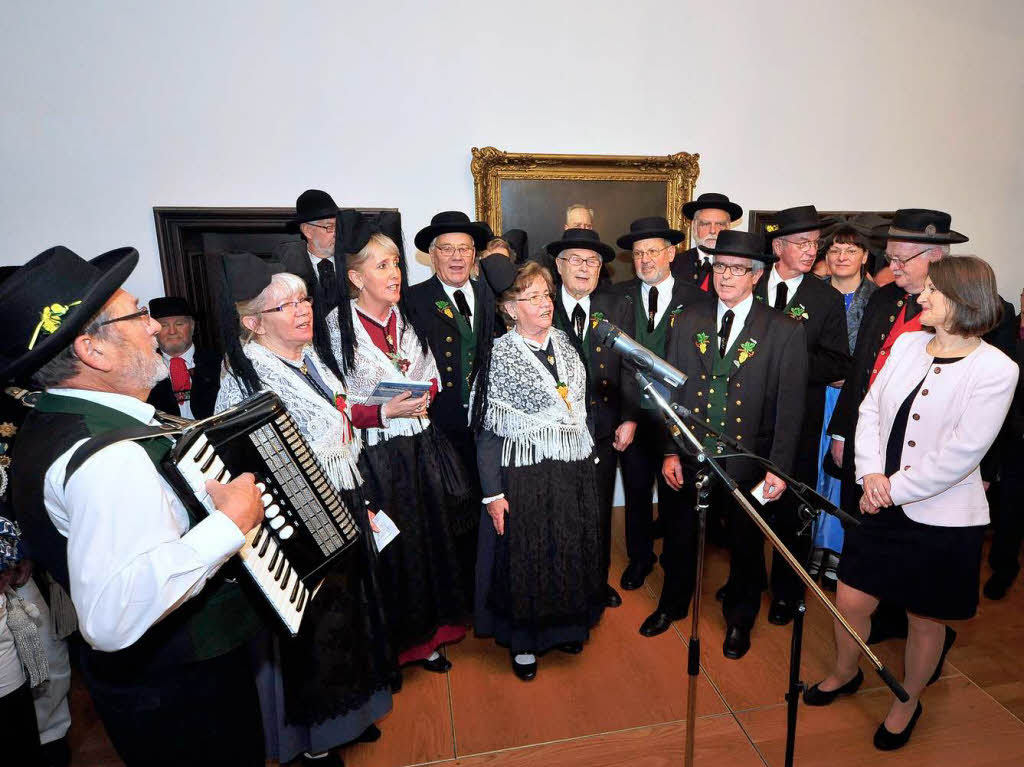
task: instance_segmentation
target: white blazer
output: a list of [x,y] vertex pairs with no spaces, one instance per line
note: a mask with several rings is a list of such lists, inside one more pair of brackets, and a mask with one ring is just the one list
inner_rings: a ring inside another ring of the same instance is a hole
[[979,465],[1000,430],[1011,403],[1019,374],[1018,365],[997,349],[983,341],[971,354],[953,364],[935,365],[925,347],[934,335],[921,331],[902,334],[892,347],[891,355],[860,406],[856,437],[856,477],[861,484],[865,475],[884,472],[886,448],[895,417],[906,397],[925,379],[909,412],[900,469],[890,476],[892,502],[903,507],[908,518],[924,524],[946,527],[985,525],[990,520]]

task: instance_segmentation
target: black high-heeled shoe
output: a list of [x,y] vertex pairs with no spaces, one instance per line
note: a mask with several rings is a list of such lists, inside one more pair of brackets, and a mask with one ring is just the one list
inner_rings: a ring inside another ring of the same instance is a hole
[[835,690],[827,691],[821,691],[818,683],[805,690],[803,697],[805,705],[820,707],[829,705],[841,696],[856,693],[864,679],[863,671],[858,668],[857,674],[849,681]]
[[903,731],[899,733],[893,733],[887,730],[884,723],[880,724],[874,736],[874,745],[878,750],[889,751],[896,750],[902,748],[909,740],[913,730],[923,710],[921,703],[918,702],[916,709],[910,721]]
[[435,673],[445,673],[452,668],[452,664],[444,655],[438,654],[438,657],[432,660],[424,659],[415,662],[426,670]]

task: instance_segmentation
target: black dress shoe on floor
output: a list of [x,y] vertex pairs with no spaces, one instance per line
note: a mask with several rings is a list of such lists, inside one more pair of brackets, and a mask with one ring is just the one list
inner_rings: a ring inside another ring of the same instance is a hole
[[378,741],[380,739],[382,734],[379,728],[376,725],[372,724],[364,730],[356,740],[356,742],[365,743],[370,743]]
[[653,569],[656,559],[655,555],[651,555],[647,560],[631,560],[626,567],[620,580],[620,587],[628,591],[639,589],[643,585],[646,578]]
[[750,648],[750,639],[748,630],[739,626],[729,626],[723,645],[723,653],[726,658],[737,660],[743,657]]
[[832,691],[822,691],[817,684],[805,690],[803,696],[803,700],[806,705],[819,707],[828,705],[835,701],[838,697],[855,693],[863,683],[864,677],[862,670],[858,668],[857,674],[848,682]]
[[452,668],[452,663],[443,655],[439,654],[437,658],[430,660],[425,659],[417,661],[418,664],[428,671],[435,673],[445,673]]
[[675,618],[668,612],[659,609],[646,618],[639,629],[639,633],[646,637],[653,637],[661,634],[668,630]]
[[791,622],[795,613],[796,605],[786,600],[778,599],[774,599],[771,604],[768,616],[768,620],[772,625],[784,626]]
[[605,605],[609,608],[618,608],[622,603],[622,598],[614,588],[606,584],[606,590]]
[[874,745],[878,750],[889,751],[896,750],[902,748],[909,740],[913,730],[923,710],[920,702],[918,702],[917,707],[910,721],[905,729],[899,733],[893,733],[887,730],[884,723],[880,724],[874,736]]
[[948,625],[945,628],[945,636],[943,648],[936,668],[932,676],[928,681],[926,686],[930,686],[940,678],[946,657],[948,652],[956,640],[957,632]]
[[570,642],[561,644],[557,646],[557,649],[566,654],[577,655],[583,651],[583,641],[578,641],[576,642]]
[[396,694],[401,691],[403,684],[403,675],[401,669],[395,669],[390,676],[390,685],[392,693]]
[[342,757],[337,751],[330,751],[326,754],[319,757],[314,757],[304,753],[301,756],[299,762],[303,767],[344,767],[344,762]]
[[536,677],[537,669],[537,664],[535,659],[534,662],[522,664],[516,662],[515,657],[517,653],[511,652],[511,663],[514,674],[522,681],[531,681]]
[[984,595],[987,599],[995,601],[1003,599],[1006,595],[1013,581],[1013,578],[1009,579],[994,574],[988,579],[984,585],[983,590]]

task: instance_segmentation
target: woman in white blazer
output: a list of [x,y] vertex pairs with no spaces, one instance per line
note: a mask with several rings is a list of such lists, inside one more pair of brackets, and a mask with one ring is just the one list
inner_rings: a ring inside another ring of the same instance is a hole
[[[838,575],[837,605],[862,637],[868,636],[871,616],[880,600],[906,606],[909,624],[903,685],[910,697],[907,703],[895,701],[873,739],[877,748],[888,751],[905,745],[922,711],[919,697],[926,686],[936,680],[955,634],[943,621],[973,618],[978,602],[982,542],[989,515],[979,464],[1003,425],[1018,380],[1018,365],[980,338],[999,322],[1001,306],[992,269],[981,258],[947,257],[930,264],[928,278],[919,299],[922,325],[933,330],[902,334],[861,405],[856,437],[856,473],[863,490],[860,506],[862,525],[848,530]],[[834,672],[804,694],[808,705],[827,705],[841,695],[855,692],[863,681],[857,644],[837,626],[835,631],[837,656]]]

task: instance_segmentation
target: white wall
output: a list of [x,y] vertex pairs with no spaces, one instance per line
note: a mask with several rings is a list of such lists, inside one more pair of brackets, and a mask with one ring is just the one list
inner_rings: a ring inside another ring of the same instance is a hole
[[144,299],[162,291],[151,207],[165,205],[288,205],[307,186],[328,189],[341,204],[398,206],[409,238],[436,210],[473,207],[470,146],[492,145],[514,151],[660,155],[682,150],[701,153],[700,190],[724,191],[748,208],[776,208],[813,202],[823,209],[884,209],[908,205],[951,210],[955,227],[973,238],[960,252],[977,252],[997,266],[1003,294],[1014,300],[1024,280],[1024,262],[1008,246],[1021,218],[1024,2],[940,1],[712,2],[634,0],[630,2],[311,2],[7,2],[0,31],[1,264],[21,263],[51,244],[64,243],[86,257],[125,243],[139,247],[143,261],[128,285]]

